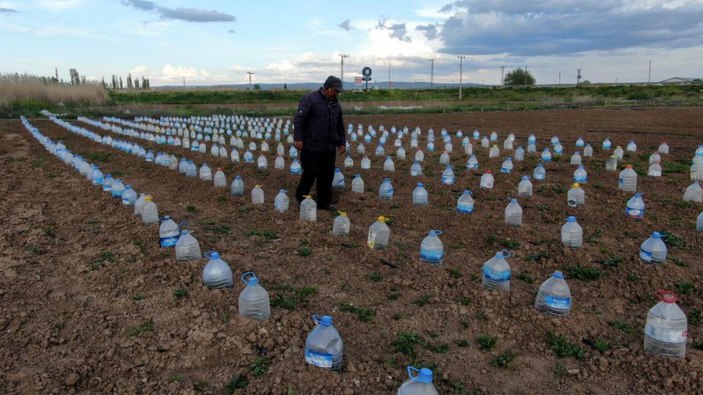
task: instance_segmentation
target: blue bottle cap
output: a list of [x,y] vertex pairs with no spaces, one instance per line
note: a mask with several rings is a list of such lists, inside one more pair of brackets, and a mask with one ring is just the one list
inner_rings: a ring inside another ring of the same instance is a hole
[[529,176],[522,176],[522,180],[529,180]]
[[463,194],[466,195],[471,195],[472,193],[471,191],[467,189],[468,190],[464,190]]
[[555,271],[552,276],[554,278],[564,279],[563,273],[560,271]]
[[219,253],[213,251],[213,252],[210,253],[209,257],[211,260],[215,260],[220,259],[220,257]]
[[424,383],[431,383],[433,379],[433,371],[427,368],[421,368],[420,371],[419,375],[417,376],[416,381]]
[[574,216],[569,216],[567,219],[568,222],[576,222],[576,217]]
[[659,239],[661,239],[661,234],[658,232],[656,231],[652,233],[652,238]]
[[424,187],[424,184],[423,183],[419,183],[418,182],[417,187]]
[[318,321],[320,325],[325,326],[331,326],[333,321],[331,316],[325,315],[323,316],[321,316]]
[[432,236],[436,236],[435,237],[443,233],[441,232],[443,231],[435,230],[430,230],[428,234],[428,235]]

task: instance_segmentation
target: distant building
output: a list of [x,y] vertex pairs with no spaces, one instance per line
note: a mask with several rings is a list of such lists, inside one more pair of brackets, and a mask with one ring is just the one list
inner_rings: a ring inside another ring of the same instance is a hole
[[676,85],[685,84],[691,84],[695,82],[694,80],[696,79],[693,78],[673,77],[660,81],[660,84],[678,84]]

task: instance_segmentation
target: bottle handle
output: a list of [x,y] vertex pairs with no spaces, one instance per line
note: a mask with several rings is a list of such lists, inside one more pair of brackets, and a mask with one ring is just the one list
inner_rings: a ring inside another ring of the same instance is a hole
[[314,314],[313,313],[312,318],[316,325],[318,325],[320,324],[321,316]]
[[500,251],[503,256],[503,258],[507,258],[512,256],[511,252],[507,249],[504,249]]
[[204,253],[203,256],[207,258],[211,259],[211,258],[214,252],[215,253],[217,252],[215,251],[208,251]]
[[242,274],[240,278],[245,285],[248,285],[249,283],[247,276],[250,278],[256,278],[256,276],[254,272],[250,271]]
[[190,230],[190,227],[188,221],[185,220],[179,223],[178,224],[179,228],[181,231],[186,230]]
[[674,291],[670,290],[662,289],[660,289],[655,292],[655,297],[662,302],[667,295],[671,295],[672,301],[675,302],[679,299],[678,298]]
[[[412,366],[408,366],[407,369],[407,373],[410,379],[414,381],[417,380],[418,377],[420,372],[420,369],[418,369]],[[416,373],[414,377],[413,375],[413,371],[414,372]]]

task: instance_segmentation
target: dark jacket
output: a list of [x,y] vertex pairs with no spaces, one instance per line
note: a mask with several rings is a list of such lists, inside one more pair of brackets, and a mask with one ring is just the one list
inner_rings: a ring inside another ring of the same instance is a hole
[[341,106],[337,100],[332,101],[328,101],[321,89],[311,92],[302,97],[299,103],[297,111],[294,118],[294,141],[303,141],[303,150],[312,151],[327,151],[335,149],[346,144],[344,125]]

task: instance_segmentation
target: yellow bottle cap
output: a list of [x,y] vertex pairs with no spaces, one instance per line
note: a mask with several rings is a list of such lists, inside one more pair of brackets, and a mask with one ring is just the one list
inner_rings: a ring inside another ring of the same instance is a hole
[[144,199],[144,201],[149,202],[153,201],[153,197],[150,195],[146,195]]
[[346,217],[347,217],[347,216],[346,212],[342,211],[337,212],[339,213],[339,216]]
[[378,218],[378,222],[382,222],[385,223],[385,219],[386,220],[384,216],[379,216]]
[[580,188],[580,184],[578,183],[573,183],[572,186],[574,188]]

